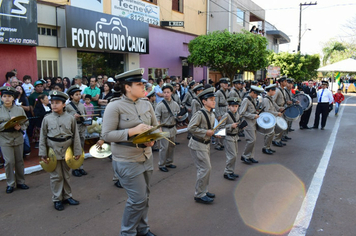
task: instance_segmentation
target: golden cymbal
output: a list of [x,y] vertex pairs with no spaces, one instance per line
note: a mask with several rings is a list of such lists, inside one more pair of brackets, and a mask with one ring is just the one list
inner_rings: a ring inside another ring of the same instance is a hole
[[108,144],[104,143],[101,148],[97,148],[97,145],[95,144],[90,148],[89,152],[91,155],[92,156],[96,158],[105,158],[111,155],[112,154],[111,150],[111,146]]
[[169,136],[169,132],[158,132],[160,133],[146,134],[148,135],[139,136],[135,137],[132,142],[135,144],[141,144],[153,141],[156,141],[165,138]]
[[53,172],[55,169],[57,165],[57,159],[55,155],[54,151],[51,147],[50,149],[49,147],[47,155],[48,164],[42,161],[39,162],[42,168],[47,172]]
[[132,141],[137,138],[142,138],[140,137],[145,136],[158,129],[165,125],[166,124],[160,124],[160,125],[152,127],[152,128],[144,132],[139,134],[136,136],[131,137],[128,141]]
[[21,124],[27,120],[27,117],[25,116],[19,116],[15,117],[6,122],[5,126],[4,124],[4,129],[14,128],[12,127],[16,126],[14,125]]
[[75,169],[77,169],[82,165],[84,161],[84,157],[85,155],[84,150],[82,150],[82,154],[78,160],[76,160],[74,159],[74,155],[72,147],[68,147],[67,151],[66,149],[65,160],[66,162],[69,167],[74,170]]

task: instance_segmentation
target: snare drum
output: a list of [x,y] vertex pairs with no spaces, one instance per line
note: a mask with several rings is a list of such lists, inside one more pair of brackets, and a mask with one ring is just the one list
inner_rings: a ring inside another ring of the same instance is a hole
[[304,111],[309,109],[312,105],[312,101],[311,97],[307,94],[297,94],[293,97],[299,101],[299,105],[303,108]]
[[275,133],[278,134],[286,130],[287,130],[288,126],[288,125],[285,119],[281,117],[277,116],[279,117],[276,117],[276,120]]
[[256,129],[259,133],[266,135],[272,133],[276,124],[276,118],[272,113],[266,112],[261,112],[263,113],[259,114],[259,118],[257,118],[257,122]]
[[298,119],[300,115],[300,106],[295,104],[292,105],[286,108],[283,114],[285,119],[287,120],[285,121],[293,121]]

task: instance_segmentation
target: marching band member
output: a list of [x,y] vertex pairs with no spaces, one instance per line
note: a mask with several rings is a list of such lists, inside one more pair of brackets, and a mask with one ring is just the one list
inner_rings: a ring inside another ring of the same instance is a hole
[[[86,115],[86,110],[84,106],[80,101],[81,97],[81,90],[79,86],[80,85],[73,85],[67,90],[67,94],[69,95],[70,102],[66,107],[66,111],[76,119],[78,129],[82,148],[84,151],[85,137],[85,133],[87,128],[85,124],[83,123],[85,120],[82,116],[82,115]],[[77,177],[81,177],[83,175],[87,175],[87,173],[83,168],[83,164],[80,168],[72,171],[72,174]]]
[[[274,102],[280,107],[282,107],[286,108],[287,106],[287,102],[286,98],[285,89],[284,89],[287,85],[287,80],[286,82],[287,77],[285,76],[283,76],[278,79],[278,83],[280,84],[280,87],[277,87],[275,95],[273,97]],[[281,132],[281,133],[275,136],[272,142],[273,145],[278,147],[282,147],[286,145],[286,144],[282,142],[282,138],[285,134],[285,132]]]
[[258,161],[254,159],[254,150],[256,139],[256,121],[259,116],[256,106],[256,99],[258,95],[264,91],[263,89],[253,85],[251,85],[251,89],[247,97],[242,100],[241,106],[239,110],[239,114],[244,118],[248,125],[244,131],[245,132],[246,144],[243,152],[241,158],[242,161],[247,164],[258,163]]
[[244,98],[245,94],[245,92],[243,88],[243,84],[244,84],[243,80],[239,79],[235,79],[231,82],[233,83],[233,87],[230,92],[228,96],[229,98],[234,97],[238,97],[241,101]]
[[[286,96],[287,104],[290,105],[294,103],[298,104],[300,102],[293,98],[293,94],[291,90],[293,87],[294,83],[294,79],[290,78],[287,78],[287,86],[285,88],[285,92]],[[289,134],[287,133],[295,130],[291,128],[292,126],[292,122],[294,121],[287,121],[288,125],[288,128],[286,133]],[[287,136],[282,137],[286,140],[290,140],[291,138]]]
[[[191,106],[192,100],[195,96],[193,90],[196,84],[196,83],[193,79],[188,85],[188,91],[184,96],[182,102],[182,103],[186,108],[188,111],[188,118],[190,122],[193,112],[192,114],[192,110]],[[190,132],[188,132],[187,139],[190,139],[191,135]]]
[[72,146],[75,159],[78,160],[82,154],[82,150],[81,146],[79,133],[77,127],[77,123],[74,117],[64,110],[66,105],[65,103],[68,98],[68,95],[59,91],[51,91],[49,95],[51,96],[51,103],[52,113],[51,113],[44,117],[41,128],[39,147],[39,155],[44,163],[48,163],[47,158],[48,148],[51,147],[54,151],[57,161],[57,165],[54,171],[50,173],[50,184],[53,195],[52,200],[54,203],[54,208],[59,211],[64,210],[63,202],[72,205],[78,205],[79,201],[73,199],[71,188],[69,183],[70,177],[70,169],[65,160],[65,155],[68,148]]
[[224,140],[225,149],[226,153],[226,166],[224,172],[224,178],[230,180],[234,180],[239,177],[237,174],[234,174],[235,165],[238,152],[238,142],[239,138],[238,134],[239,130],[238,126],[240,117],[238,111],[239,106],[241,101],[241,99],[237,97],[231,97],[227,99],[228,105],[228,111],[223,115],[222,119],[225,119],[227,116],[227,119],[221,126],[226,129],[226,136]]
[[188,126],[188,131],[192,133],[192,136],[188,144],[192,156],[197,170],[197,179],[195,187],[195,196],[194,198],[196,202],[201,203],[208,204],[214,202],[215,194],[208,192],[208,188],[211,169],[210,156],[210,144],[211,138],[214,134],[213,128],[215,117],[213,110],[215,106],[215,88],[207,88],[197,96],[200,99],[204,106],[202,109],[193,114],[193,116]]
[[203,105],[201,101],[197,96],[204,90],[204,86],[202,84],[198,84],[200,85],[195,86],[193,90],[195,92],[196,96],[196,97],[192,99],[191,107],[192,109],[192,114],[194,114],[198,111],[203,107]]
[[22,132],[27,128],[29,122],[27,121],[22,124],[16,124],[14,127],[5,129],[5,124],[11,119],[15,117],[22,116],[26,116],[26,114],[22,107],[14,105],[14,99],[16,90],[12,87],[8,86],[4,86],[0,88],[1,95],[2,105],[0,103],[0,145],[4,160],[5,160],[5,166],[6,180],[7,184],[6,193],[12,193],[16,185],[17,189],[30,189],[25,183],[24,170],[23,150],[24,141]]
[[150,228],[148,224],[148,217],[150,186],[150,182],[153,170],[153,157],[151,148],[155,142],[148,142],[144,144],[133,144],[129,139],[135,135],[142,133],[148,130],[153,126],[158,126],[153,107],[147,105],[147,101],[141,100],[145,95],[144,85],[142,81],[143,69],[139,69],[129,71],[116,76],[120,83],[118,88],[122,94],[122,98],[111,102],[107,106],[104,115],[102,127],[102,136],[105,141],[111,143],[112,158],[114,170],[118,175],[121,185],[126,191],[128,198],[122,219],[121,232],[121,236],[136,235],[140,235],[155,236],[150,232]]
[[[220,84],[220,88],[216,93],[216,97],[215,114],[217,118],[218,121],[220,121],[222,117],[227,111],[227,105],[228,105],[226,100],[227,98],[227,90],[229,85],[228,82],[228,78],[222,78],[219,80]],[[223,146],[221,138],[217,138],[217,144],[215,147],[216,150],[223,150],[224,146]]]
[[[276,91],[276,84],[271,84],[264,89],[267,93],[267,94],[263,99],[263,103],[264,111],[272,113],[275,116],[280,116],[281,118],[282,114],[280,111],[281,111],[285,108],[279,107],[276,102],[273,101],[273,96],[275,95]],[[271,149],[272,140],[273,140],[275,134],[274,130],[272,133],[265,135],[264,140],[264,145],[262,149],[262,152],[270,155],[274,153],[275,151]]]
[[[170,136],[166,137],[173,142],[175,142],[177,132],[176,125],[176,118],[180,110],[179,104],[172,100],[173,85],[166,83],[162,87],[163,94],[165,99],[157,105],[155,112],[158,124],[163,124],[162,129],[163,132],[168,132]],[[173,164],[174,158],[174,153],[175,145],[167,140],[165,139],[160,140],[159,159],[159,170],[164,172],[168,172],[168,168],[176,168],[176,165]]]

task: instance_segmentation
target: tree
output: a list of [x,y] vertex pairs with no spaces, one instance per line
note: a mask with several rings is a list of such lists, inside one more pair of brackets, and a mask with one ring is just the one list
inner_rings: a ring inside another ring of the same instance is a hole
[[271,54],[269,58],[270,65],[277,66],[281,67],[281,75],[285,75],[289,77],[294,78],[298,82],[317,77],[317,70],[320,65],[320,58],[318,54],[312,55],[303,55],[299,53],[294,54],[286,52],[276,54],[276,53]]
[[226,30],[224,31],[217,31],[204,35],[200,35],[188,44],[190,55],[187,60],[195,66],[206,66],[218,71],[224,76],[232,79],[238,71],[251,71],[253,72],[267,66],[268,62],[267,58],[269,54],[267,47],[267,41],[265,37],[253,34],[247,31],[243,31],[242,33],[231,33]]
[[324,55],[323,60],[323,64],[324,66],[328,63],[327,62],[331,56],[335,51],[344,51],[346,48],[343,44],[337,41],[331,40],[326,45],[322,50]]

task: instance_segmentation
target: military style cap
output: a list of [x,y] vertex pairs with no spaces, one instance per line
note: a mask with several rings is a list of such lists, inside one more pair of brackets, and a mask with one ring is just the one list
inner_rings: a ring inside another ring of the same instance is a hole
[[201,101],[202,99],[206,99],[210,97],[215,97],[215,88],[213,87],[209,88],[208,88],[204,90],[199,94],[197,95],[199,99],[200,97]]
[[16,91],[15,88],[14,88],[10,86],[4,86],[0,88],[1,94],[1,95],[6,94],[10,95],[14,95]]
[[198,85],[193,88],[194,93],[195,92],[200,90],[204,90],[204,86],[201,84]]
[[81,93],[81,90],[79,86],[80,85],[74,85],[72,86],[67,90],[67,94],[70,95],[72,95],[76,92],[80,91]]
[[228,83],[229,79],[227,78],[222,78],[218,81],[221,83],[223,83],[228,84],[229,82]]
[[293,83],[294,81],[294,79],[292,78],[287,78],[287,83]]
[[76,79],[82,79],[82,76],[77,75],[73,78]]
[[265,87],[265,90],[267,91],[271,90],[269,89],[275,90],[277,86],[276,84],[270,84],[269,86]]
[[171,82],[171,84],[174,88],[176,86],[177,82]]
[[235,79],[231,82],[234,84],[242,84],[245,82],[243,80],[239,79]]
[[39,80],[34,83],[34,87],[36,87],[38,85],[43,85],[43,81],[41,80]]
[[172,92],[173,90],[173,86],[169,83],[164,83],[162,87],[162,91],[167,88],[169,88]]
[[329,84],[328,81],[322,81],[322,85],[328,85]]
[[286,80],[287,78],[285,75],[281,77],[277,80],[279,83],[280,83]]
[[50,91],[49,93],[51,101],[52,100],[60,100],[64,102],[67,101],[68,97],[69,98],[67,94],[63,92],[57,91]]
[[194,86],[196,82],[194,80],[189,83],[189,87],[190,87]]
[[155,91],[153,90],[149,92],[146,97],[150,98],[151,97],[155,95]]
[[227,99],[228,104],[231,105],[240,105],[241,99],[237,97],[231,97]]
[[259,83],[256,81],[251,81],[252,86],[253,85],[257,85]]
[[115,76],[115,79],[117,79],[121,82],[145,82],[142,80],[142,76],[144,72],[144,70],[143,68],[139,68],[137,69],[131,70],[120,74]]
[[251,85],[251,91],[250,92],[254,91],[255,92],[258,94],[265,92],[264,91],[264,89],[258,87],[253,85]]

